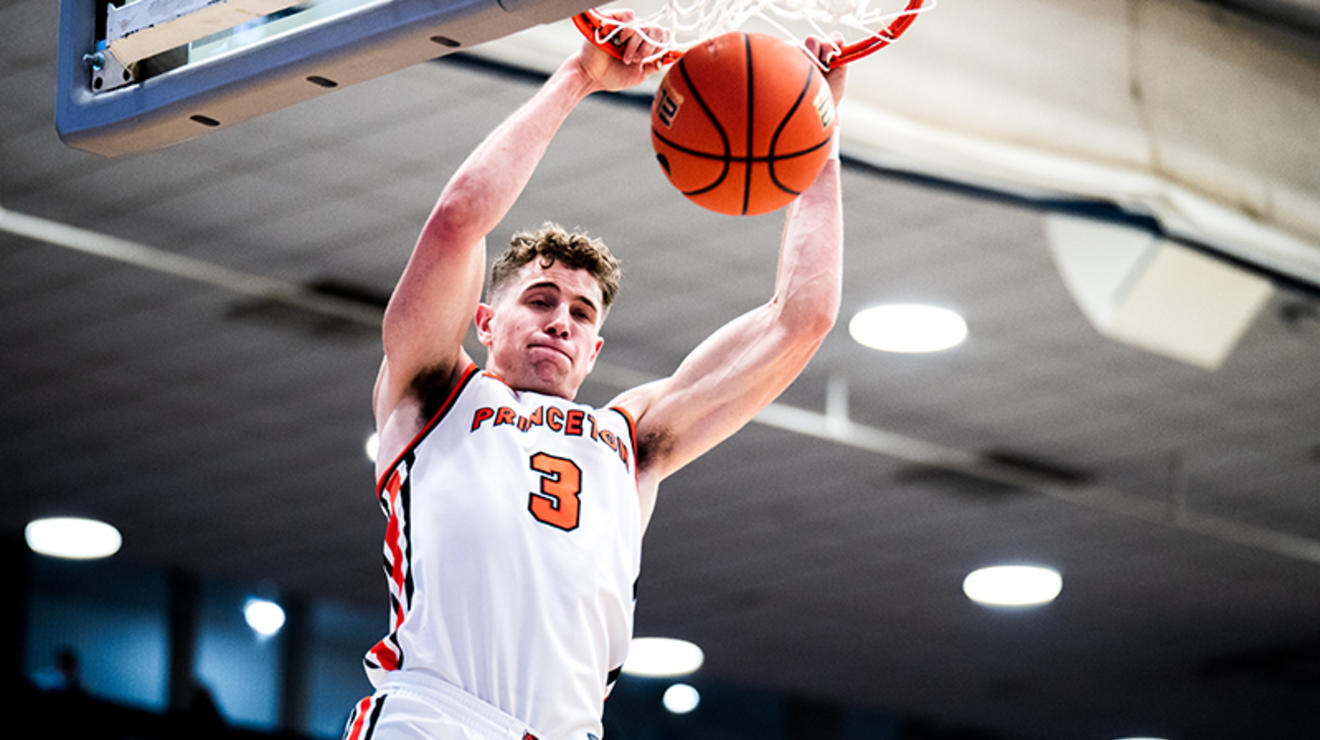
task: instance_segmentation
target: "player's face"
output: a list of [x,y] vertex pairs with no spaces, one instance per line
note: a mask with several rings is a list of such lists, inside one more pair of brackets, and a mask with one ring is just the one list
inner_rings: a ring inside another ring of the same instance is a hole
[[601,290],[596,279],[587,271],[563,266],[558,261],[545,268],[537,258],[522,267],[516,278],[499,291],[491,304],[482,304],[478,309],[476,321],[479,340],[488,350],[487,367],[515,388],[556,395],[572,399],[594,364],[603,342],[598,333],[603,314]]

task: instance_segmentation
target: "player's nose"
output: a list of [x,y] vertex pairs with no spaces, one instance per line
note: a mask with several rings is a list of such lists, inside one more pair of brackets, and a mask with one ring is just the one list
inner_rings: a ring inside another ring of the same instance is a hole
[[569,328],[571,324],[568,310],[565,306],[550,313],[543,329],[549,334],[567,339],[569,335]]

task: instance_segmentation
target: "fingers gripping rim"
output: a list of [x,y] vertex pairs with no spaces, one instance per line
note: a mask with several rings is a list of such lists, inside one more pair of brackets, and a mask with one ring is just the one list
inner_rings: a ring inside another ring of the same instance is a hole
[[[622,43],[618,31],[622,29],[619,24],[611,22],[602,16],[594,9],[589,9],[572,17],[573,23],[584,36],[598,47],[618,59],[622,59]],[[683,52],[677,49],[669,49],[661,56],[659,61],[664,65],[672,64],[682,57]]]
[[[900,12],[895,14],[887,26],[855,42],[843,45],[822,64],[826,70],[833,66],[841,66],[865,57],[892,43],[910,27],[920,12],[934,7],[934,0],[908,0],[906,7]],[[573,17],[573,23],[583,35],[597,46],[617,58],[622,58],[620,36],[621,24],[603,16],[595,9],[590,9]],[[684,50],[679,48],[668,48],[660,58],[662,64],[670,64],[682,57]]]

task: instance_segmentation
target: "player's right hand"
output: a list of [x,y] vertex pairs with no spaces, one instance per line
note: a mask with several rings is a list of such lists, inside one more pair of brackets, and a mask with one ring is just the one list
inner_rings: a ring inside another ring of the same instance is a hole
[[[629,28],[621,29],[611,40],[616,56],[598,47],[590,40],[585,41],[577,59],[583,70],[600,90],[615,91],[636,86],[663,66],[659,59],[647,60],[660,54],[669,38],[669,31],[659,26],[644,26],[644,34]],[[597,11],[604,19],[632,20],[636,15],[629,8],[613,11]]]

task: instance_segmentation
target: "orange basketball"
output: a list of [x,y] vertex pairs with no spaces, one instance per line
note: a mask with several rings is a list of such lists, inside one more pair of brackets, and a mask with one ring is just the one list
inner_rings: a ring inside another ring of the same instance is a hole
[[757,33],[732,32],[710,39],[690,49],[664,76],[651,108],[652,141],[658,161],[671,183],[690,199],[708,209],[731,215],[754,215],[774,210],[790,202],[814,181],[829,156],[836,112],[827,82],[802,49],[776,37]]

